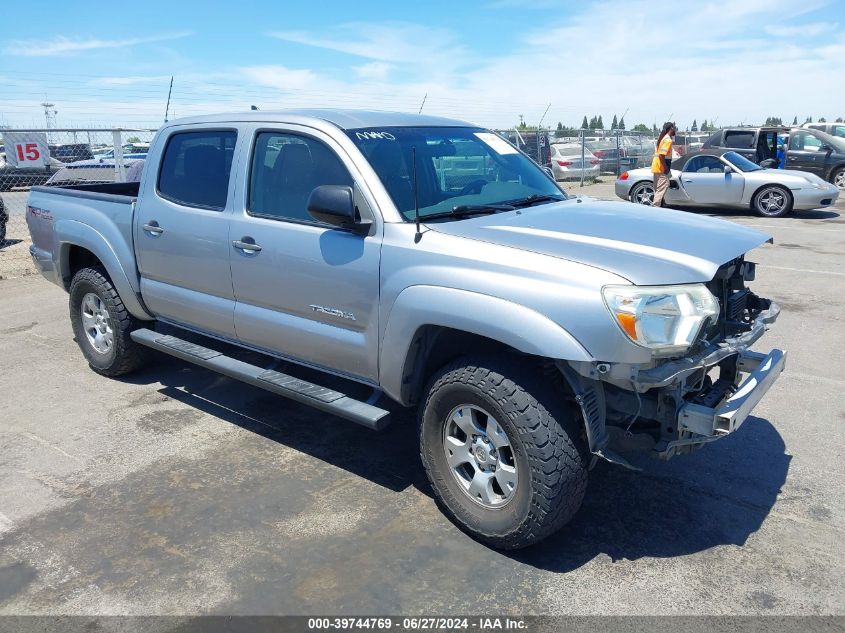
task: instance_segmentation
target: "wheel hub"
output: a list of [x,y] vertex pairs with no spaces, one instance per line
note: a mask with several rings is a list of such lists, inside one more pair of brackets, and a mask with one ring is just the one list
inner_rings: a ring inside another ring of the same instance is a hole
[[475,459],[476,466],[484,470],[495,470],[498,460],[495,448],[485,435],[479,435],[474,441],[472,447],[472,453]]

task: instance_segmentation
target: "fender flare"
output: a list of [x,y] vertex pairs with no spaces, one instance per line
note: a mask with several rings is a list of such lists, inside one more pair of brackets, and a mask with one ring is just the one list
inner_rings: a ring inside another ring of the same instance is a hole
[[441,326],[485,337],[507,345],[523,353],[554,359],[592,361],[590,353],[565,329],[542,314],[525,306],[494,296],[446,287],[419,285],[408,287],[398,295],[387,317],[379,353],[379,382],[385,393],[402,403],[402,385],[404,368],[416,333],[422,326]]
[[71,247],[76,246],[86,249],[99,259],[108,274],[127,310],[135,317],[144,320],[154,320],[154,316],[147,311],[124,268],[118,255],[107,239],[90,225],[72,220],[58,220],[54,229],[57,242],[55,267],[59,281],[69,277],[69,256]]

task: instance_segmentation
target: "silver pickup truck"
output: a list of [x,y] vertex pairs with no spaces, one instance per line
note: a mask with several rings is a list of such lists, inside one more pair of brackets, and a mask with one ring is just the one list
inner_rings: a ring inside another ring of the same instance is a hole
[[[310,110],[198,117],[168,123],[155,135],[140,183],[33,188],[26,208],[34,261],[45,277],[68,291],[72,331],[93,371],[114,377],[139,368],[151,348],[377,430],[389,421],[384,397],[419,411],[420,455],[435,494],[449,518],[471,535],[498,548],[518,548],[539,541],[567,522],[582,503],[590,467],[600,458],[628,466],[625,449],[633,433],[657,457],[684,453],[736,431],[782,371],[786,354],[778,349],[762,355],[748,350],[778,316],[778,306],[747,289],[756,268],[744,255],[770,238],[730,222],[622,202],[603,202],[565,195],[546,171],[498,135],[468,123],[441,118],[378,112]],[[230,350],[243,348],[283,360],[286,373],[247,362]],[[323,385],[304,380],[301,365],[308,375],[326,375]]]

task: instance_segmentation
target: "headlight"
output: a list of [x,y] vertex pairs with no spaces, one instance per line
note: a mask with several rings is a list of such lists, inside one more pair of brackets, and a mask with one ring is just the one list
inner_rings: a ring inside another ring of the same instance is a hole
[[654,355],[666,355],[685,351],[696,339],[707,321],[720,313],[717,300],[703,284],[641,287],[633,286],[607,286],[603,288],[604,300],[619,327],[634,343],[651,349]]

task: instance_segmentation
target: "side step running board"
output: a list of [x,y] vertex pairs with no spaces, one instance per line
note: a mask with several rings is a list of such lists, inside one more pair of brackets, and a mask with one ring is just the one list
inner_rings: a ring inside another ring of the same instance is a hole
[[224,355],[216,351],[173,336],[163,334],[147,329],[139,329],[131,333],[131,338],[138,343],[233,378],[362,425],[374,430],[382,430],[390,421],[388,411],[349,397],[342,393],[272,370],[267,370]]

